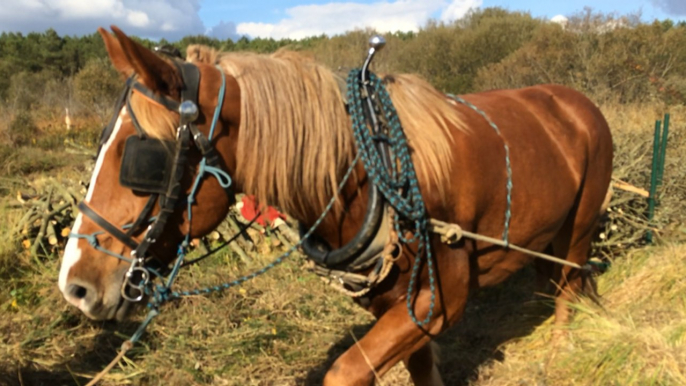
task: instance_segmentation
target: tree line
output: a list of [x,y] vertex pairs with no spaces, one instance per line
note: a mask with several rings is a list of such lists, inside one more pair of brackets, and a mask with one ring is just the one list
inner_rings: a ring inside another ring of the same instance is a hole
[[[442,91],[460,94],[495,88],[518,87],[541,83],[558,83],[568,85],[587,93],[599,103],[614,101],[621,103],[643,102],[669,104],[686,103],[686,23],[667,20],[646,23],[634,16],[618,16],[598,14],[588,9],[571,17],[566,27],[551,23],[522,12],[512,12],[497,7],[473,11],[462,19],[447,23],[430,21],[417,32],[385,34],[387,45],[374,64],[374,72],[412,72],[420,74]],[[1,33],[0,38],[0,97],[5,123],[21,116],[21,127],[34,121],[56,119],[68,108],[75,114],[88,115],[101,123],[108,118],[113,101],[123,84],[110,65],[102,40],[97,32],[83,36],[59,36],[52,28],[42,33]],[[136,39],[145,46],[172,45],[184,53],[189,44],[203,44],[225,51],[249,51],[268,53],[283,48],[306,51],[333,69],[343,72],[362,64],[371,30],[357,30],[333,37],[315,36],[302,40],[249,39],[223,40],[201,35],[185,37],[177,42]]]

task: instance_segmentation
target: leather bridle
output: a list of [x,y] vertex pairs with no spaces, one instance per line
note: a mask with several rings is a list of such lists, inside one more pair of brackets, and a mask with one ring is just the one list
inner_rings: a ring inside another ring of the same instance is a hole
[[[122,296],[129,301],[138,301],[142,299],[152,274],[162,277],[168,272],[168,265],[151,251],[150,247],[158,241],[169,218],[176,209],[183,191],[181,183],[188,160],[188,151],[192,141],[204,158],[204,163],[215,170],[215,176],[225,178],[229,183],[220,183],[228,191],[231,182],[229,174],[221,170],[220,160],[209,138],[200,131],[195,123],[199,115],[198,104],[198,93],[200,77],[199,69],[192,63],[173,61],[184,83],[180,90],[181,100],[177,101],[154,92],[136,80],[135,74],[128,79],[124,90],[117,101],[113,118],[101,135],[99,152],[112,134],[121,109],[125,106],[136,131],[136,136],[128,137],[123,157],[120,184],[137,192],[150,194],[148,201],[134,223],[120,228],[93,209],[83,200],[78,206],[81,212],[93,221],[104,231],[131,249],[130,259],[107,250],[98,245],[96,234],[88,235],[73,234],[69,237],[85,238],[97,249],[131,263],[121,290]],[[141,126],[131,107],[131,96],[134,90],[171,111],[179,111],[180,121],[175,140],[158,140],[149,137]],[[211,129],[213,134],[225,92],[224,73],[219,69],[222,74],[222,83]],[[151,152],[159,157],[143,156],[143,166],[133,157]],[[148,225],[140,243],[134,236],[142,231]],[[156,201],[159,205],[159,213],[151,217]],[[134,295],[128,294],[127,287],[134,290]],[[162,162],[156,159],[166,156]],[[186,248],[187,244],[179,247]],[[135,175],[142,171],[142,175]]]

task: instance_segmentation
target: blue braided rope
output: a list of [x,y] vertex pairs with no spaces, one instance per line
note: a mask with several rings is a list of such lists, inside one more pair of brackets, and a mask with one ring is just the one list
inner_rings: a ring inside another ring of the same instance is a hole
[[214,136],[215,128],[219,118],[224,99],[225,93],[225,76],[224,72],[218,64],[214,66],[219,70],[221,77],[221,84],[218,96],[218,100],[213,117],[209,134],[208,139],[211,142]]
[[146,316],[144,320],[139,326],[138,328],[129,340],[132,343],[136,343],[144,333],[147,327],[152,321],[155,317],[159,315],[159,311],[156,309],[151,309]]
[[84,239],[95,249],[106,254],[129,263],[133,263],[133,260],[122,255],[111,251],[100,246],[98,241],[97,236],[105,232],[99,231],[91,234],[87,234],[69,233],[68,238]]
[[[360,81],[361,69],[354,69],[349,74],[347,82],[348,90],[347,96],[352,120],[354,137],[366,171],[372,181],[396,212],[395,226],[400,239],[406,243],[417,241],[418,247],[409,282],[406,297],[408,313],[413,322],[421,327],[430,321],[434,312],[436,291],[434,265],[429,237],[428,218],[418,180],[410,154],[409,146],[395,109],[388,93],[379,78],[373,73],[369,74],[370,85],[377,96],[387,123],[388,134],[382,137],[373,135],[366,123],[362,97],[363,87]],[[412,293],[419,277],[421,262],[426,260],[430,287],[430,307],[427,315],[422,321],[418,320],[412,305]],[[387,141],[391,149],[391,165],[398,165],[397,171],[394,166],[390,171],[385,167],[376,142],[380,140]],[[413,225],[410,237],[405,237],[401,219]]]
[[[70,232],[68,238],[84,239],[95,249],[111,256],[119,259],[129,263],[132,263],[133,260],[122,255],[111,251],[101,247],[97,239],[97,236],[106,233],[103,231],[97,231],[90,234],[82,234]],[[126,230],[132,227],[133,223],[122,226],[122,229]],[[158,217],[156,216],[149,218],[147,222],[153,222]]]
[[502,141],[504,145],[507,176],[506,191],[507,189],[507,205],[505,213],[505,217],[504,228],[502,237],[506,248],[509,246],[509,232],[511,216],[512,190],[513,185],[512,182],[512,173],[509,147],[496,124],[480,109],[471,103],[462,98],[452,94],[446,94],[451,98],[457,102],[463,104],[476,112],[484,118],[495,131]]

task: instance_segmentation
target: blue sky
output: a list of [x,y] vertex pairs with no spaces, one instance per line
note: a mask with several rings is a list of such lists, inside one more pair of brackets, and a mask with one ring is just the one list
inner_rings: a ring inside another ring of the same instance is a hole
[[641,11],[643,20],[665,19],[686,20],[686,0],[519,0],[515,1],[497,0],[339,0],[335,2],[324,0],[88,0],[2,0],[4,6],[0,8],[0,31],[29,33],[33,31],[42,32],[51,27],[63,35],[78,35],[94,33],[98,27],[114,24],[130,34],[156,39],[163,37],[172,41],[191,34],[205,34],[224,39],[247,35],[251,37],[300,38],[324,33],[330,35],[342,33],[351,29],[371,27],[380,32],[417,30],[430,18],[447,21],[462,17],[469,9],[498,6],[514,11],[527,11],[536,17],[550,18],[559,14],[570,16],[583,10],[585,6],[591,5],[594,10],[622,15]]
[[[598,11],[624,14],[636,12],[642,10],[643,18],[647,20],[671,18],[677,20],[686,20],[686,13],[680,16],[675,13],[671,14],[658,6],[659,2],[647,0],[567,0],[563,1],[555,0],[520,0],[516,1],[500,0],[484,0],[481,7],[501,7],[509,10],[526,11],[530,12],[533,16],[550,18],[558,14],[569,15],[582,11],[584,7],[589,6]],[[222,0],[201,0],[200,18],[209,25],[216,25],[222,20],[236,23],[253,22],[275,23],[284,18],[286,9],[303,4],[322,4],[333,3],[333,1],[321,0],[258,0],[242,2],[229,2]],[[356,3],[372,3],[378,1],[360,0]],[[673,2],[678,4],[678,0]]]

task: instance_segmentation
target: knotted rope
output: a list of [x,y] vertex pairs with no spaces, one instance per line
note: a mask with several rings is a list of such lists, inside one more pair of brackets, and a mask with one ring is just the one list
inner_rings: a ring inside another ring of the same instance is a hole
[[[378,77],[373,73],[369,73],[369,85],[377,99],[378,113],[385,125],[383,134],[375,135],[368,126],[364,109],[363,95],[370,99],[373,95],[366,95],[365,85],[361,82],[361,69],[354,69],[349,74],[347,82],[348,90],[347,96],[357,150],[369,178],[395,210],[396,214],[395,225],[397,234],[403,243],[418,242],[418,247],[416,256],[412,269],[406,297],[407,309],[412,321],[421,327],[427,324],[432,319],[435,303],[435,283],[434,264],[430,245],[428,219],[418,180],[410,154],[408,143],[389,94]],[[412,292],[415,287],[420,267],[423,261],[427,263],[430,289],[430,308],[424,320],[418,320],[412,306]],[[386,168],[380,151],[377,145],[378,140],[387,142],[390,149],[390,165],[394,166],[390,170]],[[405,231],[409,231],[410,237],[405,237]]]

